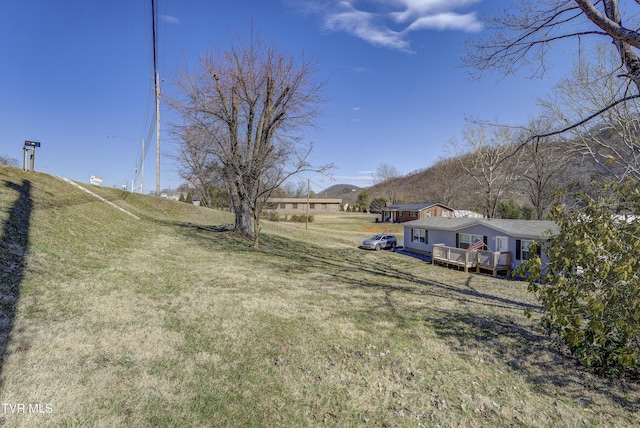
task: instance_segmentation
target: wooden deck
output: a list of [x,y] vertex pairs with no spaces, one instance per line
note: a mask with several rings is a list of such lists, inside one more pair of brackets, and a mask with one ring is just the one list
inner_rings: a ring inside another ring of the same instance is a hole
[[432,264],[443,265],[449,267],[461,268],[466,272],[490,272],[494,277],[500,272],[505,272],[506,276],[511,274],[511,253],[507,252],[494,252],[482,250],[476,250],[468,252],[464,249],[452,247],[448,247],[441,244],[434,244],[432,247]]

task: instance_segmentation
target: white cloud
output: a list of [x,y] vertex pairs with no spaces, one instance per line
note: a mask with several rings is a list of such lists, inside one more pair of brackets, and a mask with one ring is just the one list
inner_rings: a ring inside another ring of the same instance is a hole
[[346,181],[361,182],[368,183],[372,182],[373,178],[372,176],[354,176],[344,175],[341,175],[337,176],[332,176],[332,180],[335,181]]
[[413,22],[407,29],[409,31],[424,29],[429,29],[446,30],[451,29],[472,32],[480,31],[483,27],[474,14],[461,15],[452,13],[441,13],[435,15],[422,17]]
[[170,24],[179,24],[182,22],[177,18],[172,16],[166,15],[162,15],[161,18],[162,19],[167,23]]
[[409,46],[400,33],[393,31],[385,26],[378,22],[380,17],[374,13],[356,10],[348,1],[342,1],[339,5],[340,11],[330,11],[324,17],[325,27],[332,31],[343,31],[354,35],[374,45],[388,47],[400,50],[407,50]]
[[481,0],[394,0],[392,3],[402,10],[391,14],[397,22],[412,22],[423,17],[443,13],[447,13],[459,8],[466,7]]
[[455,11],[469,6],[481,0],[309,0],[297,2],[297,9],[303,13],[320,15],[327,30],[348,33],[373,45],[406,52],[412,52],[409,37],[411,32],[426,30],[478,32],[482,29],[482,25],[474,12],[460,13]]

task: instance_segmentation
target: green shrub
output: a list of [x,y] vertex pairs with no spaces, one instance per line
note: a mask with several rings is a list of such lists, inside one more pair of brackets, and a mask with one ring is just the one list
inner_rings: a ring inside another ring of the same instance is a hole
[[529,290],[537,294],[545,311],[542,322],[549,333],[559,338],[583,364],[601,368],[611,375],[616,375],[628,368],[636,366],[640,355],[640,229],[640,190],[637,182],[630,182],[620,185],[613,185],[613,197],[597,199],[584,194],[579,197],[578,208],[571,208],[561,205],[555,206],[549,217],[557,223],[560,229],[558,234],[550,238],[548,247],[543,249],[551,261],[544,271],[539,257],[531,260],[521,266],[520,273],[528,272]]
[[[307,220],[307,216],[303,214],[297,215],[294,214],[293,216],[292,214],[289,220],[291,222],[305,223]],[[313,221],[313,215],[309,215],[308,217],[308,221],[311,222]]]

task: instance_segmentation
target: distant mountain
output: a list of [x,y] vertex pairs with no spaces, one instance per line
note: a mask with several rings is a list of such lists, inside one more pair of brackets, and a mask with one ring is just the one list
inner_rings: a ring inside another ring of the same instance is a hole
[[337,184],[328,188],[316,193],[316,196],[320,198],[339,198],[343,200],[343,202],[348,202],[353,203],[357,198],[358,193],[364,188],[355,185],[349,184]]

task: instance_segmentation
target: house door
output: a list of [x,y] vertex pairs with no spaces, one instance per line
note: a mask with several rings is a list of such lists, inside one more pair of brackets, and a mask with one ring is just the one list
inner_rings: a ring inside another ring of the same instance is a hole
[[498,252],[507,252],[509,251],[508,246],[508,237],[504,236],[496,236],[496,247],[495,251]]

